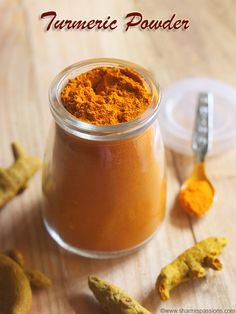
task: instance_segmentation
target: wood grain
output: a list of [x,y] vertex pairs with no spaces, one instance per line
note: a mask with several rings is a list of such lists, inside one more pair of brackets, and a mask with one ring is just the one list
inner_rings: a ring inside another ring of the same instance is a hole
[[[235,20],[236,6],[235,0],[201,0],[197,1],[183,0],[150,1],[132,0],[94,0],[87,2],[80,0],[58,1],[16,0],[0,0],[0,18],[1,22],[0,35],[0,165],[7,166],[12,160],[9,143],[14,139],[18,139],[32,154],[43,156],[46,138],[51,118],[49,111],[47,94],[49,85],[54,76],[63,68],[77,61],[94,57],[115,57],[130,60],[151,69],[163,88],[176,80],[192,76],[207,76],[222,80],[236,87],[236,43],[235,38],[236,24]],[[135,297],[154,313],[159,313],[161,308],[167,309],[236,308],[235,289],[236,274],[235,227],[236,209],[235,204],[236,168],[235,164],[236,148],[220,156],[208,159],[207,168],[217,190],[217,199],[212,209],[206,217],[198,221],[189,218],[179,209],[175,199],[182,181],[190,173],[192,164],[191,159],[167,150],[168,182],[168,198],[166,219],[158,234],[151,243],[139,252],[124,258],[100,261],[90,260],[72,255],[59,248],[47,234],[43,225],[41,215],[41,202],[40,173],[33,179],[28,189],[9,204],[0,212],[0,249],[16,247],[23,252],[28,266],[41,269],[52,277],[54,284],[53,289],[35,294],[31,313],[53,314],[57,313],[73,313],[94,314],[102,312],[87,288],[87,275],[93,273],[113,282],[122,287]],[[166,303],[161,303],[153,288],[160,268],[193,243],[211,235],[228,236],[230,243],[223,256],[225,268],[222,272],[217,274],[210,272],[207,279],[185,284],[174,290],[172,299]],[[113,32],[81,31],[59,31],[45,32],[45,21],[39,20],[40,13],[54,9],[61,18],[82,19],[105,17],[109,15],[123,23],[122,17],[131,11],[139,11],[148,18],[168,17],[175,12],[179,17],[190,19],[191,28],[184,32],[147,31],[133,30],[124,34],[122,28]]]

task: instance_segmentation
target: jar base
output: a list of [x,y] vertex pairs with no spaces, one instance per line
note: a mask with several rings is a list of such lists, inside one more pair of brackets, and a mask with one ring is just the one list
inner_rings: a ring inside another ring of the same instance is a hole
[[137,251],[150,241],[155,237],[160,228],[160,225],[154,232],[150,237],[145,240],[134,247],[123,250],[105,252],[107,251],[97,251],[81,249],[78,248],[70,245],[65,242],[51,227],[46,220],[47,219],[43,219],[45,227],[47,231],[53,240],[61,247],[67,251],[83,257],[95,259],[111,259],[125,256],[133,253]]

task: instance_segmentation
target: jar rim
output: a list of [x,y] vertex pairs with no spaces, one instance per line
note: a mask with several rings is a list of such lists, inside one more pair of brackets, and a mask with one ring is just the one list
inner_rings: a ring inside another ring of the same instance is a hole
[[[49,91],[49,97],[50,109],[54,119],[55,119],[56,123],[66,131],[78,137],[86,139],[103,140],[114,140],[118,138],[124,138],[138,133],[152,124],[156,117],[160,106],[161,93],[159,84],[156,83],[151,73],[144,68],[134,63],[120,59],[110,58],[98,58],[94,59],[89,59],[70,65],[59,73],[52,82]],[[60,96],[61,91],[69,79],[94,68],[100,67],[101,66],[108,66],[127,67],[139,73],[150,89],[152,98],[149,106],[140,116],[130,121],[114,125],[95,125],[80,120],[67,111],[63,105]]]

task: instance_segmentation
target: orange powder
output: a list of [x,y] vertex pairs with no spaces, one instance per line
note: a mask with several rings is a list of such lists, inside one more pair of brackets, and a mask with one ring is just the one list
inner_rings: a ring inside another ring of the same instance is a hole
[[132,120],[142,114],[147,108],[151,101],[150,94],[140,75],[132,70],[127,68],[111,67],[99,67],[82,74],[68,81],[61,94],[61,99],[64,106],[72,115],[85,122],[98,125],[113,125]]
[[[109,252],[127,249],[134,247],[145,241],[152,235],[163,219],[166,195],[166,184],[164,166],[164,153],[157,123],[153,123],[152,125],[125,139],[121,137],[115,140],[102,141],[96,140],[86,140],[73,135],[56,125],[52,139],[52,143],[46,154],[43,176],[44,208],[44,217],[48,225],[64,243],[73,247],[86,250]],[[132,120],[145,111],[150,103],[150,95],[141,77],[134,71],[124,68],[111,68],[97,68],[70,80],[61,93],[61,98],[65,108],[78,118],[87,122],[100,125],[110,125]]]
[[48,163],[49,168],[44,171],[45,216],[49,224],[60,236],[65,242],[75,247],[83,249],[101,251],[116,251],[130,248],[139,244],[149,238],[160,224],[164,215],[166,189],[163,160],[161,148],[156,147],[154,140],[154,130],[150,129],[137,137],[124,140],[106,142],[80,141],[57,127],[55,133],[53,150],[49,154],[49,158],[54,160],[52,164]]
[[209,209],[212,204],[214,196],[214,193],[211,186],[210,187],[209,183],[203,180],[197,180],[190,183],[189,183],[187,187],[180,191],[179,197],[179,201],[182,208],[189,214],[199,217],[203,216]]

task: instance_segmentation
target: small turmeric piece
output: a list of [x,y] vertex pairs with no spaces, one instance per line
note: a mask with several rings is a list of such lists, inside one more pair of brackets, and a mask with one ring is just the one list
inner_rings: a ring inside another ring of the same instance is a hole
[[209,237],[190,248],[183,253],[179,256],[171,263],[163,268],[162,269],[157,279],[156,284],[156,289],[158,290],[160,297],[163,301],[170,299],[170,292],[173,288],[186,281],[199,278],[206,276],[206,272],[205,268],[211,268],[215,270],[221,270],[223,266],[218,258],[218,257],[222,252],[227,243],[228,242],[226,238],[213,237]]
[[114,125],[130,121],[138,117],[147,109],[151,102],[150,92],[147,85],[139,73],[129,68],[121,67],[98,67],[81,74],[74,78],[70,79],[61,92],[61,101],[65,108],[73,115],[84,122],[97,125]]
[[125,292],[118,287],[99,278],[95,276],[89,276],[88,281],[89,287],[101,305],[104,311],[111,314],[152,314],[148,310],[141,306],[136,300],[131,297]]
[[19,251],[15,250],[9,250],[2,253],[0,253],[0,313],[9,314],[28,314],[31,307],[32,301],[32,288],[46,288],[51,285],[51,281],[46,275],[41,272],[37,270],[33,270],[27,271],[24,268],[24,259],[22,255]]
[[23,268],[24,266],[24,259],[22,253],[17,250],[7,250],[9,251],[5,251],[3,254],[9,257],[14,260],[17,264]]
[[22,190],[26,187],[28,181],[41,166],[41,161],[36,157],[29,156],[22,147],[22,146],[14,142],[12,145],[12,149],[15,160],[13,164],[8,168],[0,168],[0,209],[2,207]]
[[12,259],[6,255],[0,254],[0,312],[6,314],[28,314],[31,307],[32,301],[32,294],[29,282],[22,268]]
[[39,289],[44,289],[49,287],[53,284],[52,283],[49,277],[48,277],[43,273],[41,271],[35,270],[29,270],[31,271],[27,271],[26,274],[30,282],[32,288]]
[[187,187],[180,191],[179,196],[179,201],[182,208],[189,214],[199,217],[203,216],[210,207],[213,201],[214,196],[214,192],[208,182],[201,180],[191,181],[187,186]]

